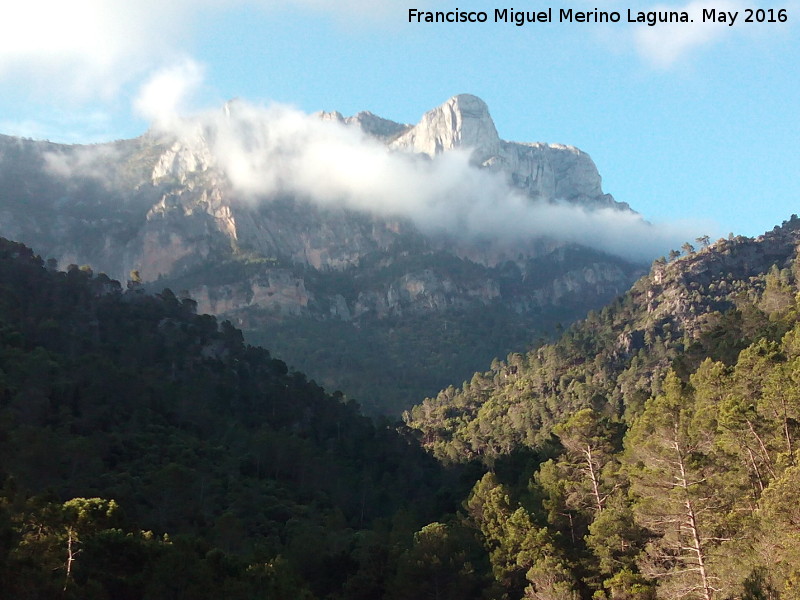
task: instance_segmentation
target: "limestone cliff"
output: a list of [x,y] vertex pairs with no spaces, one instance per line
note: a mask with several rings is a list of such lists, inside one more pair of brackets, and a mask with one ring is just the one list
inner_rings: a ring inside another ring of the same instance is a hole
[[476,96],[461,94],[452,98],[439,107],[425,113],[419,123],[401,135],[390,146],[426,154],[431,157],[453,149],[462,148],[472,149],[474,160],[479,164],[483,164],[499,152],[501,142],[486,104]]
[[477,165],[503,173],[513,186],[524,191],[532,198],[548,201],[565,200],[589,207],[610,206],[627,211],[629,205],[615,202],[611,196],[602,192],[600,176],[595,165],[589,156],[575,147],[559,144],[532,143],[526,144],[503,141],[499,137],[487,106],[480,98],[462,93],[452,98],[441,106],[426,113],[417,125],[409,129],[391,143],[392,147],[425,154],[431,157],[450,150],[462,148],[471,150],[473,160]]
[[[183,136],[149,133],[136,139],[92,146],[68,146],[0,136],[0,235],[24,242],[65,267],[70,263],[87,264],[125,282],[132,269],[156,291],[165,286],[196,298],[199,310],[227,317],[313,376],[316,372],[327,386],[344,387],[335,374],[344,369],[341,356],[329,356],[314,365],[302,362],[325,340],[321,328],[343,324],[389,348],[403,332],[394,359],[423,361],[412,369],[437,369],[443,376],[423,389],[419,386],[392,401],[394,407],[407,405],[495,356],[526,343],[558,321],[570,321],[625,290],[641,271],[641,266],[588,248],[535,237],[516,247],[423,233],[412,221],[279,193],[256,197],[237,191],[216,158],[214,132],[198,124],[184,128]],[[459,95],[424,115],[418,125],[402,125],[364,111],[350,118],[337,113],[320,113],[319,117],[356,127],[396,152],[416,153],[426,161],[453,150],[469,151],[474,166],[500,173],[534,202],[568,201],[590,209],[607,206],[630,210],[602,192],[600,175],[588,155],[570,146],[543,143],[521,144],[500,140],[486,104],[475,96]],[[452,347],[470,344],[469,365],[424,364],[429,353],[462,361]],[[472,330],[489,332],[478,342],[469,341]],[[437,319],[445,324],[445,330],[429,338]],[[373,352],[355,342],[345,352]],[[376,393],[374,388],[356,389],[359,396]],[[308,346],[296,345],[301,329]],[[226,116],[238,108],[226,106]]]

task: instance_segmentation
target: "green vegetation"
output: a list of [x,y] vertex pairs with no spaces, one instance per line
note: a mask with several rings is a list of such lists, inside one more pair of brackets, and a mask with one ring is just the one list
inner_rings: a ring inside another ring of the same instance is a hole
[[240,330],[194,312],[194,303],[166,291],[151,297],[133,280],[127,289],[86,267],[57,272],[22,245],[0,241],[0,584],[9,597],[105,599],[217,598],[561,600],[800,599],[800,327],[800,224],[795,218],[759,240],[727,239],[668,262],[662,260],[622,298],[565,331],[560,340],[494,363],[460,388],[450,387],[406,413],[404,426],[376,426],[340,393],[331,395],[263,350],[245,344]]
[[800,433],[800,307],[797,249],[800,222],[795,218],[759,240],[725,240],[674,262],[656,261],[651,273],[618,301],[567,330],[560,340],[524,355],[512,355],[458,389],[450,387],[406,414],[406,421],[426,448],[443,462],[483,464],[489,473],[476,483],[463,511],[481,516],[479,526],[496,581],[511,597],[554,598],[798,598],[800,522],[789,498],[799,493]]
[[381,319],[364,319],[357,325],[339,320],[288,319],[270,323],[266,315],[251,310],[248,315],[262,323],[257,329],[249,329],[244,333],[250,342],[270,348],[295,368],[314,375],[315,379],[327,388],[344,390],[357,400],[366,414],[375,415],[387,414],[398,415],[415,401],[456,381],[468,380],[476,366],[488,364],[495,355],[530,345],[531,332],[555,327],[557,322],[570,318],[570,314],[558,313],[549,315],[552,321],[546,321],[539,315],[521,315],[498,303],[493,305],[450,310],[445,314],[421,313]]
[[[359,401],[365,414],[398,416],[421,399],[455,382],[467,381],[475,370],[489,363],[494,357],[527,348],[554,336],[563,323],[571,323],[610,298],[611,293],[592,292],[589,297],[570,295],[539,307],[531,297],[537,289],[549,294],[548,286],[564,274],[565,265],[579,273],[610,260],[599,252],[579,247],[565,247],[556,254],[529,260],[523,270],[513,261],[489,268],[444,252],[422,251],[406,255],[395,249],[390,253],[369,254],[359,266],[339,271],[291,266],[292,273],[309,290],[309,304],[298,317],[252,307],[229,313],[230,317],[240,323],[248,342],[270,348],[276,355],[330,389],[340,389]],[[379,316],[371,311],[344,320],[336,315],[330,299],[339,296],[352,311],[362,295],[373,295],[365,304],[382,302],[390,295],[400,296],[399,283],[409,274],[422,279],[435,291],[412,302],[405,298]],[[191,289],[204,280],[208,285],[227,284],[243,293],[234,283],[256,275],[259,265],[243,260],[200,269],[183,278],[164,282],[176,289]],[[489,280],[501,294],[492,300],[471,299],[465,290],[479,290]],[[454,289],[443,293],[441,281]],[[261,277],[267,279],[269,271],[262,271]]]
[[245,345],[240,331],[207,315],[196,316],[192,300],[179,300],[168,290],[151,297],[134,280],[123,293],[119,284],[86,268],[71,267],[66,273],[50,269],[26,247],[0,239],[0,585],[6,598],[129,598],[380,597],[391,587],[389,579],[418,527],[453,508],[452,492],[461,488],[429,457],[390,428],[378,427],[359,414],[357,405],[330,394],[261,349]]

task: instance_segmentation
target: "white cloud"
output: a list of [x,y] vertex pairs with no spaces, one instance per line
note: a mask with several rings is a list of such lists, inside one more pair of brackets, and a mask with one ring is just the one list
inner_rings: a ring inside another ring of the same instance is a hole
[[[690,238],[684,227],[653,227],[635,215],[603,210],[590,212],[568,205],[533,205],[510,189],[498,176],[469,167],[466,153],[451,152],[432,162],[393,152],[355,130],[316,119],[284,107],[259,108],[242,104],[232,117],[204,115],[215,155],[238,190],[252,196],[288,193],[305,196],[322,203],[335,203],[375,212],[408,216],[427,229],[439,227],[456,234],[525,238],[550,233],[564,240],[589,243],[609,251],[650,256]],[[407,6],[396,0],[376,3],[370,0],[180,0],[29,0],[6,6],[0,26],[0,85],[24,84],[61,104],[75,102],[89,103],[114,100],[125,87],[141,86],[133,107],[142,116],[162,128],[177,127],[175,115],[185,113],[187,100],[202,80],[202,68],[180,50],[202,16],[215,16],[236,7],[262,12],[278,10],[316,11],[344,19],[382,18]],[[732,28],[697,23],[635,27],[636,49],[654,64],[669,65],[693,50],[713,42]],[[740,0],[721,0],[713,6],[733,11]],[[55,170],[87,165],[55,162],[50,166]],[[28,122],[25,126],[34,136],[39,123]],[[678,10],[700,10],[698,1]]]
[[187,103],[192,93],[196,90],[203,80],[203,67],[188,57],[181,61],[157,71],[142,86],[134,102],[134,108],[139,115],[159,126],[164,126],[177,115],[185,113]]
[[[659,12],[668,11],[687,12],[693,23],[659,23],[654,26],[638,25],[634,33],[635,48],[646,61],[658,67],[669,67],[692,52],[715,43],[733,34],[742,26],[744,5],[739,2],[730,0],[695,0],[683,6],[656,5],[642,10]],[[702,9],[716,9],[716,11],[739,12],[737,27],[731,27],[726,24],[702,21]]]
[[[766,39],[773,39],[776,35],[787,36],[793,24],[792,16],[800,7],[800,0],[784,0],[771,4],[758,0],[746,3],[741,0],[709,0],[669,1],[658,3],[616,0],[607,0],[601,8],[608,11],[618,11],[621,17],[620,23],[599,24],[592,29],[594,37],[602,43],[606,50],[615,54],[634,53],[649,66],[658,69],[666,69],[689,62],[706,50],[718,45],[747,42],[762,42]],[[653,27],[643,23],[627,23],[629,9],[634,18],[640,13],[686,12],[694,22],[656,23]],[[779,10],[786,9],[790,19],[783,23],[777,22],[758,23],[755,19],[745,24],[746,9],[760,9],[773,9],[772,15],[776,16]],[[738,13],[735,23],[732,27],[726,22],[703,22],[703,9]],[[576,0],[582,10],[595,10],[598,4],[587,0]]]
[[10,78],[41,95],[57,93],[61,102],[70,99],[80,101],[113,98],[125,84],[160,61],[183,36],[181,24],[189,22],[191,3],[187,0],[171,0],[164,2],[153,0],[139,0],[132,2],[121,0],[75,0],[68,2],[53,0],[29,0],[4,7],[0,38],[0,80]]
[[108,182],[109,164],[119,160],[120,154],[118,149],[107,144],[102,145],[74,146],[48,151],[42,154],[46,169],[50,174],[66,178],[73,177],[93,178],[104,182]]
[[333,15],[347,21],[382,18],[400,6],[400,0],[373,2],[366,0],[345,0],[338,2],[323,0],[134,0],[11,0],[4,4],[0,22],[0,85],[13,87],[15,94],[37,101],[57,101],[57,105],[76,107],[98,102],[113,103],[131,87],[138,87],[142,79],[186,57],[189,42],[203,22],[211,23],[231,10],[251,10],[255,16],[276,11],[295,10]]
[[562,241],[579,243],[627,257],[648,260],[703,232],[702,228],[690,224],[650,225],[638,214],[610,209],[588,210],[568,203],[536,203],[511,188],[501,175],[471,166],[468,151],[450,151],[433,159],[388,149],[383,143],[364,135],[358,128],[312,116],[284,106],[257,107],[238,101],[227,111],[211,111],[190,119],[162,120],[166,128],[202,154],[208,149],[239,195],[256,203],[287,194],[323,205],[343,206],[385,216],[410,218],[424,231],[445,233],[459,238],[470,237],[521,244],[541,236]]

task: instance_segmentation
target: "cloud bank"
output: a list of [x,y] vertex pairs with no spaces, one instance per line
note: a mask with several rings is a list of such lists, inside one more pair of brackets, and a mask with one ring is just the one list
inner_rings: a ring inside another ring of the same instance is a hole
[[67,2],[52,0],[29,0],[25,2],[12,2],[4,7],[2,34],[0,38],[0,76],[26,82],[33,90],[45,93],[56,88],[62,101],[68,98],[80,101],[113,98],[122,86],[148,70],[163,57],[174,54],[173,48],[182,43],[185,31],[180,24],[189,24],[191,3],[186,0],[171,0],[164,2],[153,0],[122,1],[118,0],[74,0]]
[[210,151],[214,164],[225,173],[237,194],[255,203],[286,195],[309,200],[322,206],[342,206],[383,216],[409,218],[424,232],[517,245],[542,237],[585,245],[631,259],[648,261],[706,232],[695,224],[650,224],[636,213],[608,208],[590,210],[564,202],[535,201],[509,186],[504,175],[471,165],[469,149],[449,151],[434,158],[389,149],[385,144],[364,134],[359,127],[306,114],[284,105],[256,106],[237,100],[222,110],[209,111],[190,118],[164,118],[168,112],[152,106],[160,130],[186,140],[187,149],[205,156]]
[[79,102],[101,99],[107,101],[118,95],[124,86],[167,64],[171,64],[186,54],[187,41],[196,34],[203,19],[214,19],[230,11],[245,9],[266,13],[277,10],[311,10],[336,16],[365,19],[378,18],[400,5],[398,0],[376,3],[365,0],[346,0],[335,2],[324,0],[135,0],[28,0],[5,2],[0,23],[0,81],[10,78],[27,86],[34,94],[47,95],[57,92],[61,101],[69,98]]
[[186,110],[185,103],[188,97],[203,82],[203,66],[188,58],[156,71],[143,85],[133,103],[134,110],[140,115],[158,127],[167,124],[174,119],[176,115]]

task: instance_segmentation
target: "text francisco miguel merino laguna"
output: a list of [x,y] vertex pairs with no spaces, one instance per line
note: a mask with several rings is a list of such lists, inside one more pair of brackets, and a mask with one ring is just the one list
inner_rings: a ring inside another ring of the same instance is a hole
[[[654,26],[660,23],[689,23],[694,21],[688,11],[635,11],[627,9],[627,20],[623,21],[622,14],[618,11],[604,11],[598,10],[582,11],[560,8],[556,14],[558,23],[617,23],[621,22],[638,23]],[[788,21],[787,9],[748,9],[741,11],[727,11],[715,9],[702,9],[700,16],[703,22],[722,23],[732,27],[740,16],[743,23],[775,23]],[[408,23],[486,23],[489,19],[489,13],[482,11],[462,11],[457,8],[452,11],[424,11],[412,8],[408,10]],[[521,26],[527,23],[554,23],[554,10],[550,8],[538,11],[519,11],[511,8],[493,10],[493,21],[509,23]]]

